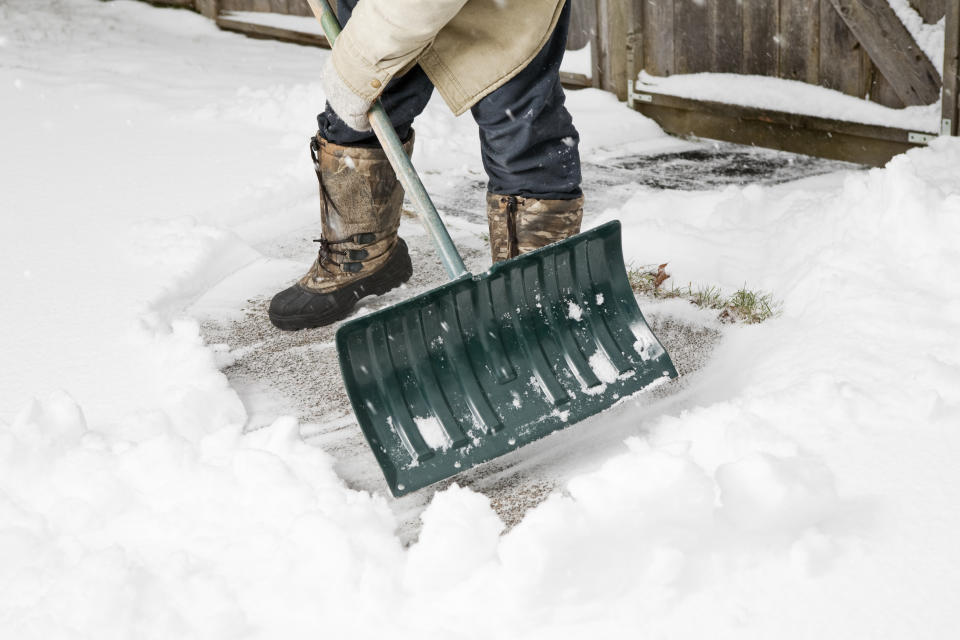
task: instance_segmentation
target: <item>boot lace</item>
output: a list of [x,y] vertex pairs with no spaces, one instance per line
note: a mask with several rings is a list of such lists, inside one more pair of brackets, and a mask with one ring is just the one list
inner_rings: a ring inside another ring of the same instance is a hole
[[318,252],[318,265],[322,270],[331,275],[337,274],[326,266],[330,264],[340,267],[339,263],[332,256],[346,256],[348,252],[333,248],[351,240],[337,241],[332,242],[321,236],[321,238],[312,240],[320,244],[320,248]]

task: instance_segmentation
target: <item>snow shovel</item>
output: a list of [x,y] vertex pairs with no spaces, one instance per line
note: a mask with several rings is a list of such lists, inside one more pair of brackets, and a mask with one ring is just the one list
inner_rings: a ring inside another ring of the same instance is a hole
[[[615,220],[573,237],[495,265],[483,274],[470,275],[378,100],[369,113],[371,125],[432,240],[452,281],[398,304],[343,323],[335,338],[342,375],[357,420],[396,498],[490,460],[600,412],[636,392],[677,376],[670,357],[644,321],[628,282],[622,255],[620,224]],[[332,45],[341,28],[326,0],[308,0]]]

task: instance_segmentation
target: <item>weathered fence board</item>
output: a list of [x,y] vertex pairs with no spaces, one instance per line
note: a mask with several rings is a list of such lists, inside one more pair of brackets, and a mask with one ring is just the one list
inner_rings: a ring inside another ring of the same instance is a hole
[[231,18],[230,12],[219,15],[216,19],[217,25],[224,30],[240,33],[252,38],[278,40],[279,41],[324,48],[329,48],[329,43],[324,35],[293,30]]
[[675,135],[704,137],[859,163],[881,166],[894,156],[920,144],[910,142],[908,132],[900,129],[847,122],[836,120],[664,95],[651,94],[646,101],[635,101],[634,108],[653,119],[667,132]]
[[628,0],[627,25],[627,45],[626,56],[627,62],[626,67],[628,80],[632,83],[636,78],[637,70],[644,67],[644,54],[643,50],[644,36],[644,11],[643,6],[647,0]]
[[648,0],[643,6],[643,41],[644,67],[649,73],[659,76],[669,76],[676,72],[675,61],[675,47],[674,0]]
[[960,131],[960,0],[951,0],[946,14],[945,31],[945,49],[943,75],[942,121],[941,133],[947,135],[958,135]]
[[871,65],[869,69],[870,73],[870,83],[868,96],[871,100],[893,108],[902,108],[906,106],[893,86],[875,65]]
[[179,8],[196,9],[195,0],[146,0],[151,4],[162,7],[175,7]]
[[910,0],[910,3],[913,7],[921,16],[927,24],[934,24],[944,17],[946,10],[946,6],[947,0]]
[[780,0],[779,57],[779,73],[780,77],[816,84],[819,82],[820,60],[819,55],[820,15],[817,3],[809,0]]
[[905,105],[926,105],[939,100],[941,80],[938,73],[885,0],[830,0],[850,29],[861,43],[876,66]]
[[715,0],[708,4],[711,35],[712,70],[719,72],[738,73],[742,65],[743,55],[742,0]]
[[567,48],[571,50],[578,50],[583,48],[593,41],[597,27],[597,9],[595,0],[579,0],[571,5],[571,18],[568,36]]
[[867,83],[862,76],[866,70],[863,61],[863,53],[858,41],[829,1],[824,1],[820,3],[819,72],[819,83],[823,86],[851,95],[864,97]]
[[626,99],[627,82],[626,63],[627,27],[628,7],[624,0],[597,0],[597,31],[599,35],[598,58],[598,66],[595,70],[599,75],[599,86],[603,89],[614,93],[622,100]]
[[709,27],[707,4],[701,0],[674,0],[674,35],[675,45],[674,54],[675,60],[674,65],[676,74],[686,74],[710,71],[712,62],[710,47],[711,35]]
[[219,0],[219,9],[222,11],[253,11],[256,0]]
[[754,75],[777,76],[779,67],[779,3],[771,0],[742,0],[742,30],[743,54],[742,73]]
[[206,17],[213,19],[217,18],[220,8],[218,0],[195,0],[195,6],[197,11]]

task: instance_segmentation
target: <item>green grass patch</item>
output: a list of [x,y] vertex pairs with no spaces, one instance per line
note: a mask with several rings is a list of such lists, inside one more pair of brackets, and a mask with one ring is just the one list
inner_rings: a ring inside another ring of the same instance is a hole
[[726,297],[718,287],[710,286],[695,288],[690,284],[680,287],[666,281],[671,277],[665,270],[666,264],[656,265],[628,266],[627,271],[628,280],[634,292],[660,299],[681,298],[700,308],[716,310],[721,321],[734,323],[757,324],[779,315],[781,311],[781,305],[770,293],[750,290],[745,286]]

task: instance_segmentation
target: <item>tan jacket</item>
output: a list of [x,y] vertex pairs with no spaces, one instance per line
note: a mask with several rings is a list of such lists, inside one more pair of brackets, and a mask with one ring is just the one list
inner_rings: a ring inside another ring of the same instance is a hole
[[379,96],[389,80],[419,63],[453,112],[458,115],[521,71],[547,42],[555,27],[565,0],[360,0],[333,50],[333,63],[342,80],[356,94],[371,101]]

